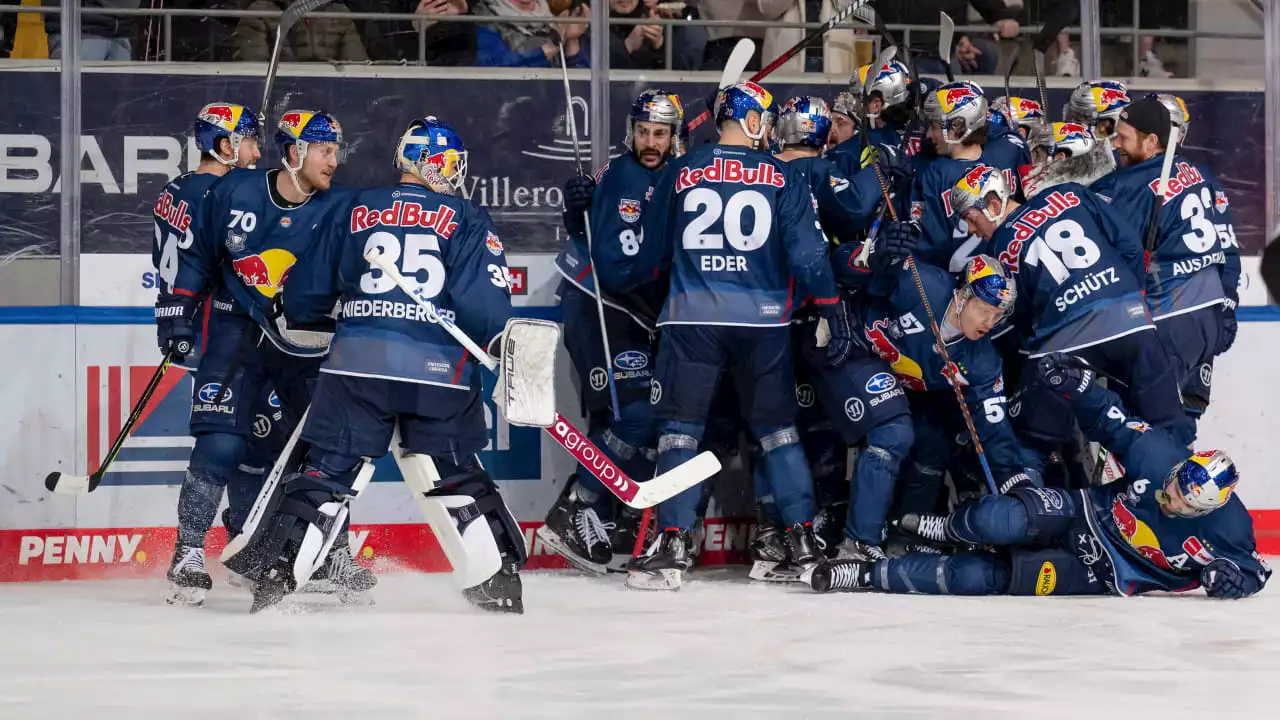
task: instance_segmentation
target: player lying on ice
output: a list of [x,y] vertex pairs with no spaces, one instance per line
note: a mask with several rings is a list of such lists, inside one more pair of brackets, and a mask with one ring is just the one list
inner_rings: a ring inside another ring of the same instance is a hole
[[[1262,589],[1271,572],[1256,551],[1252,520],[1243,503],[1233,494],[1239,475],[1229,456],[1218,450],[1190,454],[1166,432],[1127,414],[1117,395],[1095,383],[1096,373],[1071,358],[1056,353],[1040,359],[1035,367],[1036,381],[1068,400],[1085,435],[1121,458],[1127,476],[1113,483],[1072,492],[1058,489],[1022,487],[1002,496],[988,496],[956,508],[950,516],[908,515],[900,521],[903,529],[934,542],[962,548],[951,556],[916,552],[872,563],[844,559],[820,564],[809,575],[810,586],[819,592],[860,589],[954,595],[1068,595],[1115,594],[1126,596],[1153,591],[1187,591],[1203,586],[1210,597],[1235,599],[1252,595]],[[967,550],[975,546],[995,549]]]

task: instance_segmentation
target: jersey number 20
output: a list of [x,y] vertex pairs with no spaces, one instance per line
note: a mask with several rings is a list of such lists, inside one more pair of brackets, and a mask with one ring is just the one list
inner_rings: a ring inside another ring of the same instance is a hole
[[[682,238],[683,248],[687,250],[722,250],[726,240],[735,249],[741,252],[749,252],[757,249],[765,244],[772,230],[772,209],[768,200],[763,194],[755,190],[745,190],[736,192],[725,202],[718,192],[709,188],[695,188],[684,197],[683,210],[688,213],[699,213],[685,228]],[[748,208],[753,212],[754,224],[751,233],[746,235],[743,230],[743,214]],[[705,232],[723,218],[723,234]]]

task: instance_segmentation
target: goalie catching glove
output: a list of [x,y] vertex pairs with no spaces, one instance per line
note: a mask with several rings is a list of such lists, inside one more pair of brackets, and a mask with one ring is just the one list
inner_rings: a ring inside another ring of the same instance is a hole
[[493,395],[494,402],[511,424],[547,428],[555,422],[555,359],[560,340],[560,327],[552,322],[523,318],[510,318],[502,332],[489,342],[486,350],[498,363],[497,374],[498,378]]

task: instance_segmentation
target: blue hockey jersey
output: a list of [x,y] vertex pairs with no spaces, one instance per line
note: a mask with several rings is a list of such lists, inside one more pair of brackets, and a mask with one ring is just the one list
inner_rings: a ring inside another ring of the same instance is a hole
[[1229,559],[1256,582],[1255,592],[1264,585],[1272,572],[1257,554],[1252,518],[1239,497],[1232,495],[1226,504],[1201,517],[1185,518],[1168,515],[1161,509],[1164,482],[1176,464],[1188,458],[1188,450],[1162,429],[1151,427],[1137,417],[1127,417],[1117,395],[1096,385],[1077,402],[1075,410],[1085,435],[1115,453],[1125,467],[1126,479],[1084,491],[1090,500],[1085,509],[1087,520],[1114,570],[1111,577],[1099,578],[1118,594],[1129,595],[1155,590],[1176,591],[1198,588],[1201,569],[1215,559]]
[[1020,177],[1019,168],[1031,164],[1030,154],[1026,142],[1016,130],[1003,125],[988,123],[988,139],[983,148],[981,159],[985,164],[1002,169],[1013,169],[1013,174],[1006,173],[1006,178],[1012,178],[1011,189],[1016,193],[1019,186]]
[[[937,350],[926,310],[910,268],[904,263],[891,296],[887,298],[865,297],[860,308],[864,336],[878,356],[890,365],[901,384],[910,391],[951,393],[942,356]],[[992,468],[1002,478],[1024,471],[1024,452],[1007,417],[1001,357],[989,336],[973,342],[960,335],[945,344],[959,382]],[[955,277],[941,268],[920,263],[917,268],[933,315],[941,324],[957,285]]]
[[882,200],[883,194],[873,171],[869,174],[862,171],[851,179],[824,157],[806,157],[791,160],[786,163],[808,178],[810,188],[816,201],[819,221],[825,234],[834,241],[853,239],[872,224]]
[[1109,206],[1097,199],[1084,185],[1065,182],[1042,191],[1007,216],[994,235],[985,253],[1000,260],[1017,279],[1018,289],[1014,318],[1024,349],[1034,356],[1052,352],[1069,352],[1146,329],[1155,329],[1147,314],[1138,277],[1142,269],[1142,249],[1131,228],[1118,222]]
[[[1154,320],[1222,303],[1225,298],[1234,305],[1237,300],[1240,272],[1239,247],[1235,236],[1228,197],[1212,173],[1176,154],[1163,207],[1159,214],[1156,241],[1146,277],[1146,300]],[[1146,227],[1156,195],[1164,156],[1158,155],[1142,163],[1119,169],[1094,183],[1092,189],[1112,204],[1120,216],[1130,220],[1139,238],[1146,238]]]
[[338,300],[340,313],[329,356],[321,372],[403,381],[470,390],[469,353],[415,301],[363,257],[374,246],[410,280],[447,320],[454,323],[482,347],[501,331],[512,313],[509,292],[510,277],[501,243],[487,214],[466,200],[434,192],[414,183],[361,191],[315,226],[316,240],[294,266],[284,297],[285,318],[292,324],[310,325],[323,322]]
[[941,155],[916,175],[911,192],[910,217],[921,226],[921,240],[914,255],[922,262],[946,269],[952,273],[960,273],[969,259],[978,253],[983,240],[970,232],[966,221],[951,216],[950,192],[958,181],[981,163],[1002,170],[1010,188],[1016,190],[1020,182],[1016,165],[1007,165],[984,157],[976,160],[959,160]]
[[795,308],[806,300],[797,296],[797,284],[813,295],[815,303],[833,303],[838,296],[827,257],[827,241],[820,228],[807,177],[768,154],[748,148],[717,144],[703,146],[668,164],[657,184],[643,224],[645,238],[633,267],[645,270],[630,275],[622,290],[641,285],[648,268],[670,269],[670,290],[658,324],[732,325],[765,327],[787,325]]
[[274,189],[275,177],[279,170],[243,170],[230,173],[210,187],[201,208],[202,214],[190,251],[180,256],[174,292],[199,294],[212,283],[216,283],[214,311],[250,316],[262,327],[267,337],[282,351],[297,356],[321,356],[325,351],[295,346],[282,336],[275,326],[273,304],[298,258],[308,252],[313,235],[312,228],[343,194],[338,191],[318,192],[297,206],[285,202]]

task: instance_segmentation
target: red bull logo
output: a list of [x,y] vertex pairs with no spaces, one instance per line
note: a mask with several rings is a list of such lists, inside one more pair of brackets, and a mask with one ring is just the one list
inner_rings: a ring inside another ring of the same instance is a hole
[[1112,518],[1122,536],[1140,555],[1163,569],[1170,569],[1171,565],[1161,549],[1158,538],[1148,525],[1141,521],[1125,504],[1120,496],[1114,500],[1112,507]]
[[969,276],[969,281],[971,281],[993,273],[981,256],[976,256],[970,261]]
[[640,219],[641,213],[641,205],[639,201],[628,199],[621,199],[619,202],[619,211],[621,219],[625,222],[630,223],[635,223]]
[[188,203],[184,200],[175,204],[172,194],[166,189],[158,199],[154,207],[154,214],[165,221],[174,228],[184,232],[190,229],[191,218],[188,211]]
[[1043,109],[1039,102],[1029,99],[1015,97],[1011,99],[1010,105],[1016,118],[1020,120],[1025,120],[1038,119],[1043,117]]
[[495,256],[499,256],[503,253],[504,248],[498,236],[492,232],[487,232],[485,244],[488,251]]
[[300,136],[303,129],[313,116],[314,118],[314,113],[305,111],[289,111],[282,115],[278,125],[279,129],[285,131],[295,138]]
[[1092,88],[1096,108],[1099,113],[1106,112],[1130,103],[1129,96],[1124,89],[1114,85],[1106,84]]
[[949,113],[959,106],[977,96],[972,88],[967,85],[961,85],[937,91],[938,97],[943,110]]
[[981,195],[982,188],[990,174],[998,171],[987,165],[979,164],[968,172],[961,180],[959,186],[964,190],[975,195]]
[[272,298],[281,290],[296,259],[293,254],[285,250],[275,248],[266,250],[259,254],[249,255],[232,261],[233,268],[237,276],[245,286],[256,290],[265,297]]
[[1075,123],[1053,123],[1055,143],[1063,143],[1072,140],[1088,140],[1090,136],[1089,129],[1082,125]]
[[750,81],[741,84],[739,88],[759,103],[761,107],[768,108],[772,103],[772,95],[762,87]]
[[894,321],[887,319],[875,320],[869,327],[864,327],[864,335],[878,356],[890,365],[898,379],[908,390],[922,391],[926,389],[922,372],[918,363],[903,355],[890,339],[887,333],[889,323]]
[[228,105],[209,105],[201,112],[201,119],[209,123],[229,131],[235,128],[243,109],[239,107],[235,107]]

